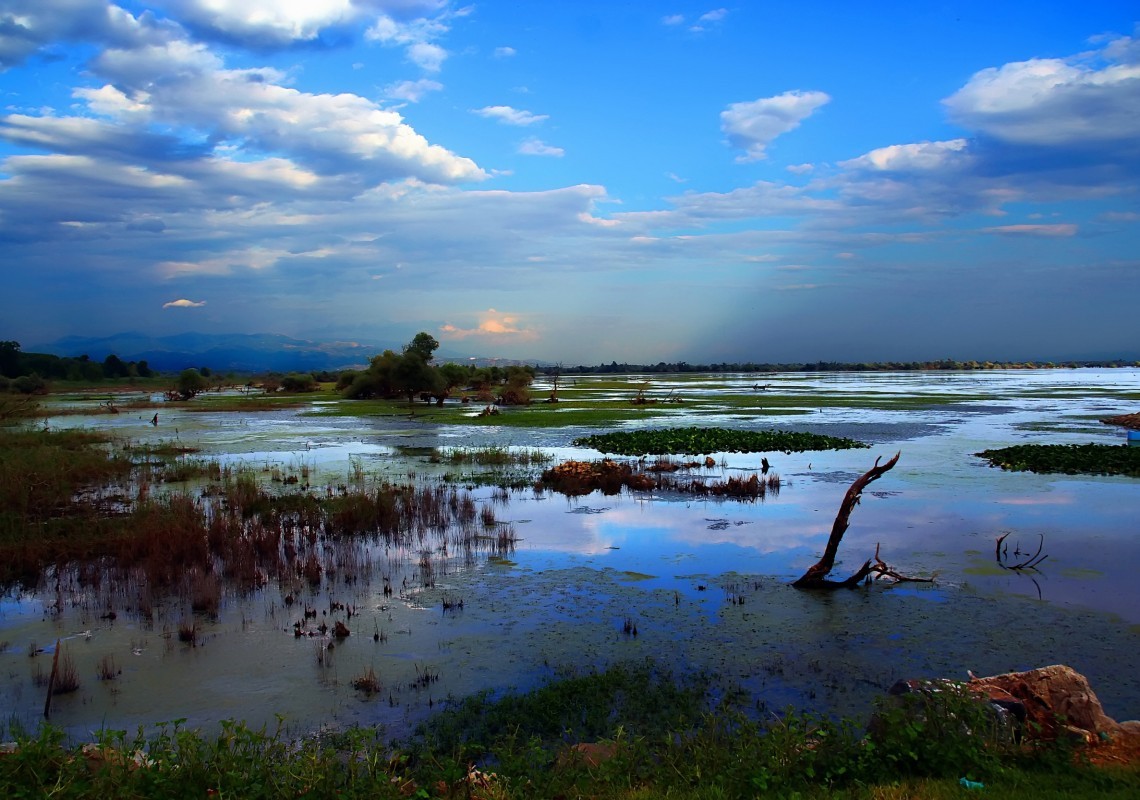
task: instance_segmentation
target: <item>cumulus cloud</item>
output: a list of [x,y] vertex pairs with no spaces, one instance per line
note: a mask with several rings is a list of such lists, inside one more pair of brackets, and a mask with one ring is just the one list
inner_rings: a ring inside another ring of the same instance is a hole
[[721,115],[721,127],[733,147],[745,150],[745,155],[740,157],[739,161],[754,161],[766,158],[766,149],[777,137],[796,128],[817,109],[830,101],[830,97],[824,92],[794,90],[772,97],[731,104]]
[[524,155],[529,155],[551,157],[563,157],[565,153],[564,149],[560,147],[549,145],[537,138],[530,138],[521,143],[518,148],[518,153]]
[[840,162],[840,166],[852,169],[864,169],[878,171],[924,171],[944,169],[959,160],[965,153],[967,146],[967,140],[959,138],[951,141],[924,142],[913,144],[893,145],[876,149],[858,158]]
[[179,299],[173,301],[167,302],[163,304],[162,308],[199,308],[206,305],[206,301],[194,301],[187,299]]
[[475,109],[472,113],[510,125],[527,126],[540,123],[548,119],[549,115],[538,115],[526,110],[516,109],[510,106],[500,105],[496,106],[489,106],[479,109]]
[[163,5],[190,28],[202,34],[257,47],[282,47],[298,42],[313,41],[325,29],[346,24],[356,19],[362,11],[352,0],[307,0],[303,2],[283,2],[275,0],[163,0]]
[[669,26],[675,26],[683,24],[685,19],[683,14],[670,14],[672,15],[667,15],[662,18],[662,24]]
[[494,48],[493,55],[496,58],[509,58],[515,56],[517,52],[514,47],[504,46]]
[[110,82],[101,88],[76,90],[76,96],[124,126],[152,124],[173,125],[198,131],[217,142],[238,141],[248,153],[283,154],[321,175],[354,174],[369,183],[411,177],[430,182],[445,183],[481,179],[487,176],[474,162],[430,143],[406,123],[400,115],[355,94],[312,94],[284,86],[284,76],[271,69],[231,69],[202,45],[175,39],[164,44],[125,49],[108,49],[92,62],[93,71]]
[[104,0],[6,0],[0,10],[0,72],[22,63],[35,52],[58,41],[91,41],[105,44],[120,45],[139,40],[147,34],[136,18],[123,9]]
[[311,0],[284,2],[280,0],[156,0],[171,16],[201,37],[257,49],[280,49],[324,40],[326,33],[332,33],[329,43],[335,43],[348,32],[348,27],[375,17],[377,25],[409,30],[424,30],[447,8],[446,0]]
[[719,8],[706,12],[699,17],[699,21],[705,23],[714,23],[722,21],[728,14],[728,10],[725,8]]
[[[1076,57],[1069,59],[1034,59],[981,70],[971,77],[965,86],[943,101],[954,121],[996,139],[1015,144],[1044,146],[1102,144],[1108,141],[1140,143],[1140,63],[1116,61],[1094,67]],[[1130,52],[1119,41],[1113,43],[1112,50],[1118,54]]]
[[480,319],[476,327],[462,328],[449,323],[442,326],[440,330],[445,339],[460,340],[474,337],[499,342],[510,341],[531,341],[536,339],[538,334],[534,329],[525,327],[519,315],[499,312],[492,308],[478,315]]

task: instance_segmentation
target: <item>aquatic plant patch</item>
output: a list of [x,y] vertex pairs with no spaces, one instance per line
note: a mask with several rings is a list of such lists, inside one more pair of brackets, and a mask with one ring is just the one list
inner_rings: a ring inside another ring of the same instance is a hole
[[870,445],[850,439],[803,432],[769,430],[765,431],[734,430],[719,428],[689,427],[634,431],[620,431],[577,438],[573,442],[574,446],[591,447],[605,453],[628,455],[690,454],[705,454],[723,452],[765,453],[770,452],[799,452],[864,448]]
[[1116,475],[1140,478],[1140,448],[1123,445],[1086,444],[1082,445],[1052,445],[1030,444],[982,451],[976,455],[1005,470],[1044,473],[1103,475]]

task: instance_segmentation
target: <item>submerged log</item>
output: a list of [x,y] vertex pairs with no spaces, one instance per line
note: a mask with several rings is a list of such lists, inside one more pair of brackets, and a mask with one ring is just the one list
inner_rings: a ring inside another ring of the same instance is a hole
[[833,568],[840,543],[849,525],[849,518],[855,506],[860,502],[862,491],[869,485],[895,466],[901,456],[901,451],[884,464],[880,465],[878,457],[873,467],[853,482],[846,494],[835,518],[830,536],[821,559],[792,584],[796,588],[814,589],[819,588],[829,589],[854,587],[873,573],[883,574],[903,580],[916,580],[899,576],[878,558],[878,551],[874,560],[868,559],[856,573],[842,581],[834,581],[826,578]]

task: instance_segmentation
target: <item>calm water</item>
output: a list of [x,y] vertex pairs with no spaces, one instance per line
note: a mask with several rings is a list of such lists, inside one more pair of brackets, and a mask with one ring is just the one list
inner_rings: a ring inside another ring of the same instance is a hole
[[[177,628],[187,611],[172,600],[147,624],[128,612],[102,618],[122,598],[69,588],[57,615],[55,589],[0,601],[0,714],[33,724],[40,716],[53,643],[60,637],[80,669],[81,689],[53,701],[53,721],[79,734],[101,726],[134,728],[180,717],[209,730],[226,717],[308,731],[323,725],[382,724],[396,736],[451,697],[483,689],[525,688],[563,670],[649,657],[681,669],[712,668],[770,709],[791,703],[858,715],[896,678],[1004,671],[1065,661],[1090,676],[1109,713],[1119,719],[1140,718],[1140,681],[1131,662],[1140,640],[1140,481],[1120,478],[1049,476],[1000,472],[972,454],[1013,443],[1123,443],[1123,433],[1096,420],[1136,410],[1140,395],[1138,370],[1052,370],[975,373],[687,376],[672,383],[652,375],[654,391],[725,395],[764,392],[821,398],[804,415],[745,417],[728,402],[677,407],[670,423],[807,430],[862,439],[872,450],[767,455],[784,483],[778,495],[753,504],[655,495],[580,497],[475,489],[474,496],[521,537],[509,561],[436,553],[436,586],[416,589],[416,554],[370,549],[372,580],[306,595],[303,602],[328,614],[332,603],[355,605],[351,636],[330,650],[328,638],[292,636],[301,608],[283,603],[290,587],[269,586],[250,597],[227,594],[217,620],[200,620],[201,638],[195,648],[178,641]],[[309,409],[240,415],[163,412],[155,429],[148,413],[52,418],[49,425],[109,428],[135,441],[176,438],[224,461],[264,470],[308,470],[314,487],[343,482],[354,467],[404,480],[429,479],[442,468],[423,457],[429,449],[490,444],[543,449],[558,459],[599,457],[569,445],[583,429],[456,428],[406,419],[321,417]],[[817,559],[840,501],[853,477],[900,450],[900,464],[871,487],[854,513],[837,572],[853,571],[880,546],[883,558],[905,574],[936,575],[935,585],[886,585],[823,596],[791,590],[786,585]],[[904,411],[827,407],[828,397],[958,397],[956,404]],[[994,540],[1004,532],[1011,547],[1049,555],[1035,573],[1013,573],[995,564]],[[709,477],[760,469],[760,455],[719,454]],[[367,699],[350,681],[371,666],[380,676],[385,692]],[[99,681],[96,665],[109,656],[122,671],[115,681]],[[382,595],[380,574],[390,574],[399,591]],[[626,619],[638,625],[637,638],[622,633]],[[443,602],[458,598],[464,608],[444,611]]]

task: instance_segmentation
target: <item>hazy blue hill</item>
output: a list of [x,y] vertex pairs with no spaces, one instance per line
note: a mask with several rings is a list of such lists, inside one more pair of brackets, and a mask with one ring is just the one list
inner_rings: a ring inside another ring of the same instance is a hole
[[[365,367],[370,358],[386,349],[400,350],[404,344],[395,342],[315,341],[299,339],[277,334],[217,334],[194,332],[165,336],[154,336],[132,331],[105,337],[68,336],[48,343],[22,348],[26,352],[44,352],[66,357],[88,355],[91,359],[101,361],[112,353],[125,361],[145,360],[152,369],[165,372],[205,366],[220,372],[315,371]],[[440,349],[436,354],[437,360],[472,361],[477,364],[494,363],[504,364],[521,362],[472,357],[468,354]]]
[[196,332],[157,337],[135,332],[127,332],[105,337],[69,336],[28,350],[67,356],[87,355],[94,360],[101,360],[112,353],[127,361],[146,360],[150,367],[162,371],[172,371],[192,367],[207,366],[214,370],[243,372],[331,370],[365,365],[371,356],[392,345],[352,342],[315,342],[274,334],[212,334]]

